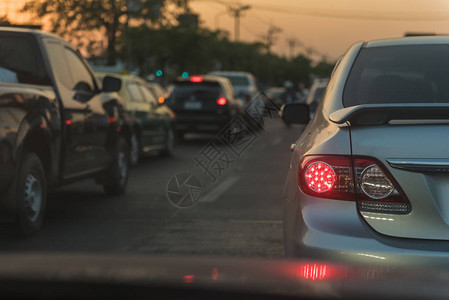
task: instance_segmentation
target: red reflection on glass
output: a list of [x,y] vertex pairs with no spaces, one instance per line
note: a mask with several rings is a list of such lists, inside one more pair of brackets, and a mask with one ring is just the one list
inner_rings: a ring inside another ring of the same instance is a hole
[[42,124],[40,124],[40,128],[43,129],[44,127],[44,125]]
[[327,278],[328,276],[327,269],[327,265],[307,264],[308,265],[303,265],[301,268],[301,273],[300,273],[303,278],[309,280],[323,280]]
[[108,119],[108,123],[115,123],[116,122],[116,118],[114,117],[109,117]]
[[213,280],[217,280],[218,278],[218,270],[217,268],[213,268],[212,273],[212,278]]
[[184,282],[187,283],[193,283],[194,281],[195,276],[193,275],[185,275],[184,278]]

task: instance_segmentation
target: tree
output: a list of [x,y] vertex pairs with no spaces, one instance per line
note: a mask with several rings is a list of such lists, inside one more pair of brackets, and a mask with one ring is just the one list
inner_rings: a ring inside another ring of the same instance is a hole
[[[104,33],[107,40],[107,64],[114,65],[117,57],[118,38],[124,35],[128,21],[133,20],[144,22],[148,21],[152,22],[156,22],[163,19],[164,8],[167,3],[173,3],[178,6],[187,5],[187,0],[31,0],[25,4],[22,10],[24,12],[30,13],[39,18],[48,17],[51,23],[51,30],[56,33],[70,40],[76,39],[82,43],[86,40],[98,39],[100,35],[95,33],[93,37],[86,37],[88,33],[97,32]],[[92,40],[88,43],[92,44]]]

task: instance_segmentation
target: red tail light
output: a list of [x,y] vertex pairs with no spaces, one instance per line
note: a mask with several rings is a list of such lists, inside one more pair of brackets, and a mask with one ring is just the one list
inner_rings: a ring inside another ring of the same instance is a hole
[[227,102],[226,98],[222,97],[221,97],[217,100],[217,104],[221,106],[223,106],[227,104]]
[[197,83],[201,83],[203,81],[203,77],[199,76],[192,76],[190,79],[191,82]]
[[353,201],[357,201],[360,210],[373,212],[384,213],[406,214],[410,212],[411,208],[410,204],[401,188],[384,165],[374,158],[364,157],[357,157],[333,155],[327,156],[308,156],[304,158],[300,165],[298,172],[299,185],[302,191],[309,195],[322,198]]
[[[352,170],[351,161],[349,157],[343,156],[306,156],[300,165],[298,177],[299,177],[299,184],[302,190],[307,194],[318,197],[345,200],[354,200],[354,192]],[[319,183],[322,186],[318,187]]]

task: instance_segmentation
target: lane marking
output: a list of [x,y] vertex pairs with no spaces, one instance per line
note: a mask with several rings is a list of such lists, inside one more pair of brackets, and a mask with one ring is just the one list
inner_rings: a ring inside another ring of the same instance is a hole
[[230,220],[231,223],[235,223],[250,224],[281,224],[284,222],[281,220]]
[[229,177],[223,181],[208,193],[201,199],[200,198],[199,202],[209,203],[214,202],[232,186],[241,178],[238,176],[232,176],[230,177]]

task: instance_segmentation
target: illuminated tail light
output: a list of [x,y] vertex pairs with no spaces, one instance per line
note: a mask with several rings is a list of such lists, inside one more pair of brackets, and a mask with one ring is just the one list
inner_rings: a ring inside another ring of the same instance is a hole
[[223,106],[227,104],[227,99],[223,97],[221,97],[217,100],[217,104],[221,106]]
[[299,184],[302,190],[307,194],[317,197],[346,200],[354,200],[354,192],[352,170],[350,157],[342,156],[307,156],[302,162],[299,169]]
[[199,76],[192,76],[190,79],[191,82],[196,83],[201,83],[203,81],[203,77]]
[[383,213],[406,214],[410,212],[411,208],[410,204],[401,188],[389,172],[380,162],[373,158],[361,157],[356,157],[352,160],[350,156],[328,155],[330,156],[308,156],[304,158],[300,165],[298,172],[299,185],[302,191],[307,194],[316,197],[340,200],[357,201],[358,205],[360,211]]

